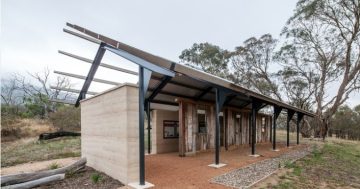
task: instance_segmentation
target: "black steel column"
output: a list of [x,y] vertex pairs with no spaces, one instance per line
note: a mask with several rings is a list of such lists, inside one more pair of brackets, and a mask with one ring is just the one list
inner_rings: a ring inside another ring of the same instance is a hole
[[251,149],[251,154],[254,155],[255,155],[255,151],[256,135],[256,117],[257,111],[256,102],[253,102],[252,105],[251,118],[252,116],[251,120],[252,124],[251,123],[252,127],[252,134],[251,132],[252,136]]
[[215,112],[216,114],[216,122],[215,139],[216,152],[215,159],[215,164],[219,164],[219,160],[220,146],[220,121],[219,117],[220,109],[220,98],[219,89],[215,88],[216,100]]
[[298,112],[297,115],[297,145],[299,145],[299,137],[300,127],[300,123],[303,117],[303,114]]
[[269,134],[269,138],[270,142],[272,142],[272,138],[273,130],[272,132],[273,128],[273,124],[271,124]]
[[289,147],[290,143],[290,135],[289,137],[290,133],[290,122],[294,113],[292,110],[288,110],[287,113],[287,147]]
[[147,132],[148,130],[147,136],[148,140],[147,138],[148,142],[148,154],[152,153],[151,152],[151,137],[150,135],[151,131],[150,133],[151,129],[151,122],[150,107],[150,103],[148,100],[147,103],[146,109],[147,115]]
[[249,138],[249,142],[248,140],[249,144],[250,146],[251,144],[252,139],[252,135],[251,132],[252,134],[251,130],[252,126],[251,127],[252,123],[252,116],[250,112],[249,117],[249,124],[248,133],[249,137],[248,135]]
[[220,144],[220,122],[219,115],[222,108],[225,102],[226,98],[224,90],[216,88],[215,87],[216,103],[215,107],[216,119],[215,137],[215,145],[216,149],[215,158],[215,164],[219,164]]
[[252,103],[251,118],[251,127],[252,125],[251,134],[252,135],[251,142],[251,154],[254,155],[255,155],[256,134],[256,121],[257,113],[261,107],[261,104],[257,99],[253,99]]
[[273,124],[273,141],[272,139],[273,146],[273,150],[276,150],[276,131],[277,123],[277,119],[281,112],[282,108],[278,107],[279,106],[274,106]]
[[145,154],[144,128],[144,100],[145,96],[144,85],[144,68],[140,66],[139,67],[139,82],[138,80],[139,86],[139,155],[140,175],[140,185],[145,185]]

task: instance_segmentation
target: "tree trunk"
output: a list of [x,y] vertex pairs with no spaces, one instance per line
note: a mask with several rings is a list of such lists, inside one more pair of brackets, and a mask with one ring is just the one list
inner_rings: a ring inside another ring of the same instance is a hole
[[50,183],[51,182],[62,180],[65,178],[65,174],[58,174],[54,175],[46,177],[31,181],[18,184],[1,187],[4,189],[29,189],[38,186]]
[[81,158],[81,159],[74,163],[65,167],[57,169],[37,172],[27,173],[22,173],[18,174],[1,176],[1,186],[10,185],[26,182],[42,178],[47,177],[54,175],[68,173],[70,172],[73,173],[85,167],[86,162],[86,158]]

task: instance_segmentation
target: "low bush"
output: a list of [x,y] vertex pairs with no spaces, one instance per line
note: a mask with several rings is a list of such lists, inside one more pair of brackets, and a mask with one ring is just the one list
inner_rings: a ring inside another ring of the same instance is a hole
[[63,131],[71,131],[75,132],[80,131],[80,109],[72,106],[62,106],[64,107],[60,107],[56,112],[50,113],[49,118],[52,123],[58,130]]

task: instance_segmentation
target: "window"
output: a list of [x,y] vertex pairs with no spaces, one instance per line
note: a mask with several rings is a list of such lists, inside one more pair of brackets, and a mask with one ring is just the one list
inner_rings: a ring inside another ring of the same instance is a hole
[[262,132],[266,132],[265,131],[266,127],[265,129],[266,125],[266,118],[264,117],[262,117],[262,125],[261,123],[262,127]]
[[163,137],[164,139],[179,138],[179,125],[178,121],[166,120],[164,120],[163,123]]
[[205,110],[197,110],[198,120],[198,132],[201,133],[207,133],[206,117]]

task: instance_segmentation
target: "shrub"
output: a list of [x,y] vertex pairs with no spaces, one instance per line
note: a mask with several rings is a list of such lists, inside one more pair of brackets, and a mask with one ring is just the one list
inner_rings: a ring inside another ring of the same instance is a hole
[[61,166],[56,162],[54,162],[50,164],[48,168],[51,170],[56,169],[57,169]]
[[55,127],[62,131],[73,131],[75,132],[80,130],[80,109],[72,106],[62,106],[64,107],[60,107],[56,112],[50,113],[49,118],[52,123],[54,126]]
[[97,183],[102,179],[102,176],[98,173],[93,173],[91,176],[91,178],[92,182],[96,184]]

